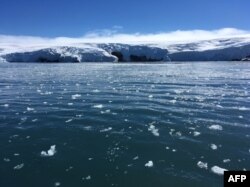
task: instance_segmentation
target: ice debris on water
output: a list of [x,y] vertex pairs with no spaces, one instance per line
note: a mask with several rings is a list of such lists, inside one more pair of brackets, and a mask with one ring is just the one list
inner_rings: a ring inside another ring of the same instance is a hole
[[27,107],[27,111],[34,111],[34,108]]
[[145,168],[146,167],[150,168],[153,167],[153,161],[149,161],[145,164]]
[[217,150],[218,149],[217,145],[213,144],[210,145],[210,146],[212,150]]
[[159,136],[160,135],[158,131],[159,131],[153,124],[155,123],[151,123],[149,126],[148,131],[149,131],[155,136]]
[[202,169],[208,169],[208,163],[202,162],[203,161],[198,161],[197,166]]
[[55,182],[54,186],[57,187],[61,185],[61,183],[59,182]]
[[82,180],[90,180],[91,178],[91,176],[89,175],[86,177],[82,177]]
[[79,94],[74,94],[76,95],[72,95],[71,98],[74,100],[80,98],[82,96]]
[[224,171],[227,171],[227,169],[222,168],[218,166],[213,166],[211,169],[212,172],[218,175],[224,175]]
[[15,170],[19,170],[23,168],[24,167],[24,163],[22,163],[18,165],[13,168]]
[[196,131],[194,131],[193,134],[195,136],[200,136],[202,134],[200,132]]
[[112,130],[112,127],[110,127],[100,130],[100,132],[107,132]]
[[212,125],[208,127],[210,130],[223,130],[223,127],[220,125]]
[[99,105],[94,105],[93,108],[98,108],[99,109],[103,108],[103,105],[101,104],[97,104]]
[[223,162],[226,163],[230,162],[232,160],[228,159],[224,159]]
[[56,152],[56,145],[53,145],[49,147],[51,148],[47,151],[43,151],[41,152],[41,156],[48,157],[54,156]]

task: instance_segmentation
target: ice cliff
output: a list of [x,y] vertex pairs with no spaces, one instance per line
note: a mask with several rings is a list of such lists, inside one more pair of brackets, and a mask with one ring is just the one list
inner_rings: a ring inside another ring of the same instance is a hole
[[86,44],[77,47],[69,46],[59,46],[46,48],[36,49],[31,49],[24,51],[18,51],[4,52],[2,49],[2,56],[0,52],[0,58],[5,61],[10,62],[143,62],[150,61],[148,62],[163,61],[169,61],[168,52],[166,49],[162,49],[157,47],[152,47],[141,45],[112,44]]

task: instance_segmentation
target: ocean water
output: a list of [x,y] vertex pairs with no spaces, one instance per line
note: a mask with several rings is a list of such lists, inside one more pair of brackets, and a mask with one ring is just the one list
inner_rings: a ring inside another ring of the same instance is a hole
[[89,187],[130,187],[203,186],[208,187],[223,186],[222,168],[230,170],[250,170],[250,64],[237,62],[209,62],[187,63],[149,64],[26,64],[12,64],[4,63],[0,64],[0,187],[51,187],[55,186],[70,187],[84,186]]

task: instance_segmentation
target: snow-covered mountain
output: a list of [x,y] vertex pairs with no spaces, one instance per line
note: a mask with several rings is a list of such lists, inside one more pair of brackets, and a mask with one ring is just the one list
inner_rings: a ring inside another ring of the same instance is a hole
[[172,61],[219,61],[246,60],[250,60],[250,37],[244,37],[246,38],[219,39],[180,43],[175,44],[171,43],[145,44],[136,45],[132,44],[123,44],[109,43],[105,44],[75,43],[60,45],[45,45],[27,46],[3,44],[0,45],[0,61],[13,62],[143,62],[147,61],[154,62],[165,61],[163,62]]

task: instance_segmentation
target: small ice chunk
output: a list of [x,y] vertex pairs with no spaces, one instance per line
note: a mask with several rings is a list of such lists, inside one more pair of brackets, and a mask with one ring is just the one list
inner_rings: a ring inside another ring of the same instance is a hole
[[4,162],[10,162],[10,159],[8,158],[4,158],[4,160],[3,158]]
[[139,156],[137,156],[132,159],[134,160],[138,160],[139,158]]
[[12,169],[16,170],[19,170],[23,168],[24,167],[24,163],[20,163],[22,164],[17,165]]
[[72,95],[71,98],[74,100],[80,98],[82,96],[79,94],[74,94],[76,95]]
[[223,127],[220,125],[212,125],[208,127],[210,130],[223,130]]
[[196,131],[194,131],[193,134],[195,136],[200,136],[202,134],[200,132]]
[[97,104],[99,105],[94,105],[93,108],[98,108],[99,109],[103,108],[103,105],[101,104]]
[[34,111],[34,108],[27,107],[27,111]]
[[112,130],[112,127],[110,127],[100,130],[100,132],[107,132]]
[[72,122],[73,119],[69,119],[65,121],[65,123],[69,123]]
[[68,103],[68,106],[72,106],[74,104],[72,103]]
[[91,176],[89,175],[86,177],[82,177],[82,180],[90,180],[91,178]]
[[61,183],[59,182],[55,182],[54,186],[57,187],[61,185]]
[[227,171],[227,169],[222,168],[218,166],[213,166],[211,169],[212,172],[219,175],[224,175],[224,171]]
[[147,97],[152,98],[153,98],[153,95],[150,95]]
[[41,156],[48,157],[54,156],[56,152],[56,145],[54,145],[50,146],[50,149],[46,152],[47,151],[42,151],[41,154]]
[[9,107],[9,104],[4,104],[3,107],[7,107],[5,108]]
[[250,110],[248,108],[244,107],[239,107],[240,112],[241,111],[245,111]]
[[156,129],[156,127],[155,126],[151,124],[148,129],[148,131],[149,131],[155,136],[159,136],[159,132],[158,131],[160,130]]
[[223,162],[226,163],[230,162],[232,160],[228,159],[224,159]]
[[145,168],[146,167],[150,168],[153,167],[153,161],[149,161],[145,164]]
[[210,146],[212,150],[217,150],[218,149],[217,145],[213,144],[210,145]]
[[174,104],[178,101],[175,100],[170,100],[170,103]]
[[197,166],[202,169],[208,169],[208,163],[202,162],[203,161],[198,161]]

